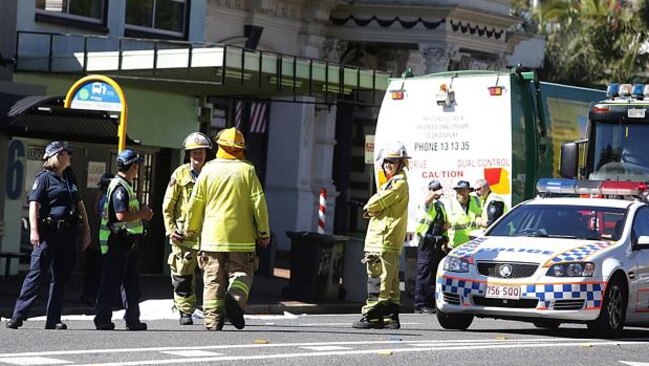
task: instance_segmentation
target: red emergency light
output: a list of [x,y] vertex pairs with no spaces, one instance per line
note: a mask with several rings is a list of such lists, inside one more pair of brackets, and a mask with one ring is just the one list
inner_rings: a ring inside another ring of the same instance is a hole
[[390,91],[392,99],[393,100],[403,100],[405,95],[405,91],[403,90],[392,90]]
[[500,96],[503,94],[504,88],[503,86],[493,86],[488,88],[490,96]]
[[608,195],[638,195],[648,190],[647,184],[643,182],[619,181],[603,181],[600,187],[601,194]]

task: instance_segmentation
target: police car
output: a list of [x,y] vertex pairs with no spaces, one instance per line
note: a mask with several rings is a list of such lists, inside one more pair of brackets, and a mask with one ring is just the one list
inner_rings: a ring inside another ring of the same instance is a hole
[[528,321],[541,328],[557,328],[562,323],[585,323],[595,337],[618,337],[625,325],[642,326],[649,325],[649,209],[647,184],[642,182],[582,181],[563,179],[542,179],[536,184],[540,197],[519,204],[486,230],[484,235],[456,248],[443,260],[438,269],[436,283],[437,317],[441,326],[447,329],[467,329],[475,317],[493,318]]

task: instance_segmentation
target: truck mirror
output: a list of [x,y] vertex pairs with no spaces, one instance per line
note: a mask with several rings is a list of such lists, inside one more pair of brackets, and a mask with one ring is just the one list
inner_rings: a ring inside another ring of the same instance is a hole
[[575,142],[571,142],[562,144],[561,148],[560,165],[560,176],[564,178],[576,178],[577,174],[578,146]]

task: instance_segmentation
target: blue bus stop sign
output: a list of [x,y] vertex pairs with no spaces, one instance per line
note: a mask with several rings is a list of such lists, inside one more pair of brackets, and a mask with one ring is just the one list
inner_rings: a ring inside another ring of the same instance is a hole
[[111,85],[102,81],[90,81],[77,89],[73,96],[70,108],[77,109],[108,111],[113,111],[122,112],[122,104],[119,95]]

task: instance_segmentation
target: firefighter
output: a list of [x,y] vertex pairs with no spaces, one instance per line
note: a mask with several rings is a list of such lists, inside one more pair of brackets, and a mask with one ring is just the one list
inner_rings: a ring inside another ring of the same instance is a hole
[[432,180],[428,186],[429,192],[425,199],[425,211],[416,229],[416,234],[418,238],[417,265],[417,272],[414,301],[415,313],[425,313],[430,314],[435,313],[434,285],[437,268],[440,262],[446,255],[449,250],[448,245],[448,235],[447,231],[450,226],[447,220],[447,214],[444,205],[440,200],[443,190],[441,183],[436,180]]
[[207,159],[208,151],[212,149],[212,143],[207,136],[199,132],[194,132],[186,137],[183,144],[189,162],[178,167],[171,176],[164,198],[162,207],[166,232],[170,242],[171,250],[168,260],[170,267],[172,285],[174,289],[174,303],[180,314],[179,325],[193,325],[192,315],[196,307],[196,285],[195,274],[197,267],[197,261],[199,245],[197,236],[186,237],[182,235],[186,221],[186,210],[195,183]]
[[38,295],[45,277],[51,275],[49,287],[49,298],[47,302],[45,329],[65,330],[68,326],[61,322],[61,317],[65,287],[75,266],[76,254],[75,244],[81,228],[83,234],[82,249],[86,249],[91,242],[89,225],[86,210],[79,191],[74,181],[74,177],[63,172],[70,166],[70,159],[73,149],[58,140],[47,145],[43,159],[43,170],[37,174],[28,198],[29,204],[30,242],[33,247],[29,269],[24,281],[11,318],[6,324],[6,328],[17,329],[22,325]]
[[388,180],[368,201],[363,208],[363,214],[369,221],[365,242],[365,256],[362,261],[367,266],[368,282],[368,298],[365,306],[363,306],[361,319],[353,323],[351,327],[363,329],[378,328],[400,329],[399,314],[400,303],[399,272],[399,260],[406,234],[407,220],[407,209],[409,197],[408,183],[405,171],[407,169],[409,156],[403,144],[396,142],[381,152],[383,171]]
[[238,329],[246,327],[243,315],[250,291],[253,279],[256,243],[265,248],[270,242],[267,207],[264,193],[253,165],[244,158],[245,141],[242,133],[234,127],[221,131],[217,136],[216,142],[218,146],[216,158],[205,165],[196,183],[188,206],[187,217],[187,225],[184,235],[188,237],[200,232],[200,245],[199,266],[203,272],[204,289],[203,298],[204,327],[211,331],[219,331],[223,328],[225,317]]
[[482,211],[481,216],[476,221],[479,227],[484,228],[488,227],[505,213],[509,210],[502,198],[491,191],[490,186],[485,179],[480,179],[476,181],[475,192],[480,200]]
[[135,246],[142,238],[144,234],[143,220],[150,220],[154,212],[146,206],[141,207],[132,184],[138,173],[139,167],[143,160],[142,156],[131,150],[123,150],[116,156],[117,174],[110,182],[104,207],[100,230],[100,248],[104,258],[101,280],[98,295],[94,323],[97,330],[114,330],[115,324],[111,322],[112,314],[112,306],[120,291],[125,310],[124,318],[127,330],[136,331],[142,331],[147,329],[147,324],[140,321],[139,301],[141,296],[139,280],[138,259]]
[[460,180],[453,189],[456,191],[456,196],[448,201],[447,209],[448,219],[451,225],[448,231],[449,241],[449,247],[454,248],[470,240],[470,232],[478,228],[477,219],[481,216],[482,211],[478,197],[470,194],[474,190],[468,181]]

